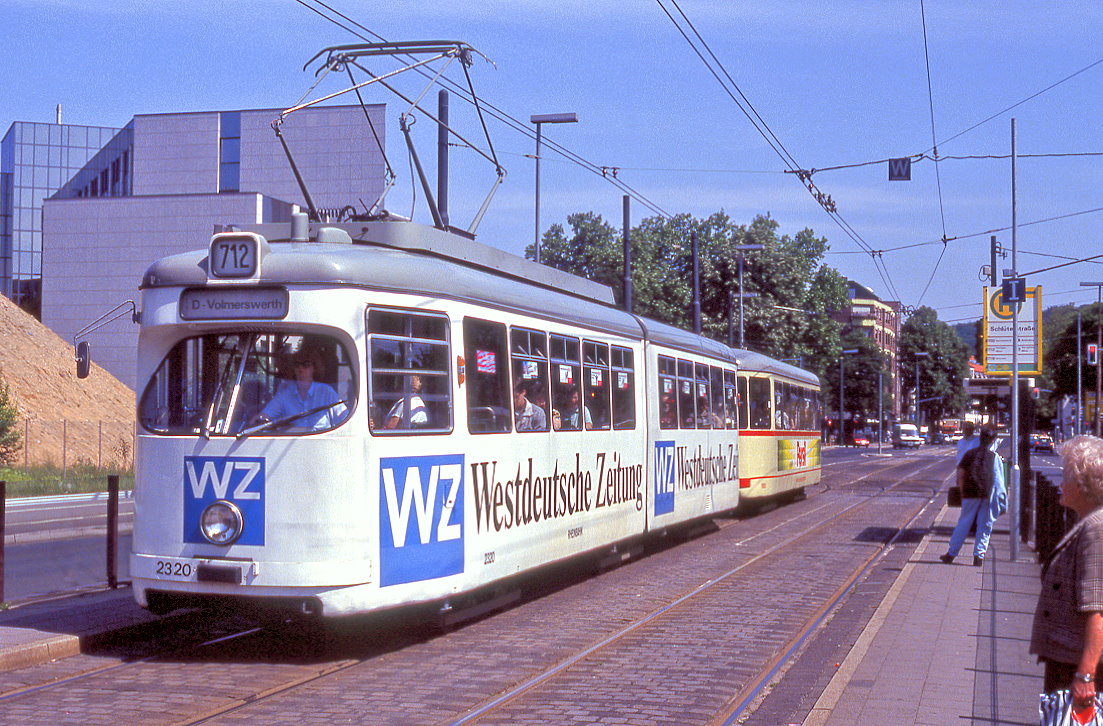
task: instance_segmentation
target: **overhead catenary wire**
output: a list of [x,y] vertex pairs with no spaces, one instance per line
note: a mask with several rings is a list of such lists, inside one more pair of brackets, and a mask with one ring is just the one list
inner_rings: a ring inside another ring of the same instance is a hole
[[[1019,228],[1052,222],[1084,215],[1103,212],[1103,206],[1095,208],[1053,216],[1025,222],[1018,222]],[[1011,226],[1003,226],[982,231],[948,237],[944,242],[950,242],[988,235],[1009,230]],[[906,244],[877,251],[882,254],[901,251],[914,248],[942,244],[944,240],[936,240]],[[859,253],[852,251],[830,251],[825,254],[843,255]]]
[[[542,141],[545,146],[595,175],[601,176],[615,187],[653,213],[668,219],[673,216],[648,197],[622,180],[602,173],[602,166],[588,160],[544,135]],[[369,42],[373,39],[382,42],[387,42],[386,38],[334,8],[321,0],[293,0],[298,4],[343,29],[356,37]],[[531,139],[535,139],[535,132],[527,124],[483,99],[478,101],[487,115]],[[474,105],[474,101],[463,86],[445,77],[440,79],[442,85],[447,87],[465,102]],[[426,75],[426,71],[415,69],[416,72]],[[322,7],[327,13],[317,8]]]
[[676,11],[682,22],[664,5],[664,0],[656,0],[657,4],[724,91],[737,106],[790,172],[796,173],[802,184],[840,229],[861,249],[872,258],[879,275],[893,296],[900,298],[881,257],[853,226],[838,213],[835,200],[818,188],[809,175],[800,174],[801,166],[757,111],[708,44],[676,0],[666,0]]
[[942,233],[942,239],[943,247],[933,267],[927,282],[918,298],[917,305],[921,305],[926,294],[934,280],[947,248],[947,236],[945,210],[938,153],[936,128],[928,37],[924,0],[920,0],[921,19],[924,49],[924,54],[928,92],[928,101],[935,168],[936,185]]

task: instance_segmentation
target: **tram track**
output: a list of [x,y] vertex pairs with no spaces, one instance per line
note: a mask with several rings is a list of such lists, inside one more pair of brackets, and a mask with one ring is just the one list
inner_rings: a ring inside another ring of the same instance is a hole
[[[526,674],[515,669],[506,674],[517,678],[509,687],[482,694],[470,693],[467,707],[456,701],[450,716],[435,713],[416,722],[461,724],[513,720],[550,691],[567,690],[579,671],[601,670],[603,660],[615,660],[615,652],[650,632],[662,629],[720,589],[730,589],[745,573],[762,570],[802,542],[813,542],[834,524],[852,517],[894,494],[910,495],[923,501],[897,528],[897,537],[930,505],[937,486],[926,487],[921,477],[946,459],[918,463],[911,457],[892,462],[881,462],[844,483],[832,481],[810,492],[803,505],[783,507],[750,519],[721,519],[716,530],[732,533],[724,545],[734,551],[751,550],[745,560],[648,610],[627,617],[619,627],[566,654],[550,653],[543,667]],[[429,673],[433,661],[418,666],[415,650],[435,647],[454,636],[464,640],[464,631],[437,638],[421,636],[400,637],[387,647],[367,647],[350,658],[333,658],[333,653],[321,651],[307,662],[252,663],[252,656],[242,655],[244,643],[263,656],[281,637],[277,631],[246,630],[201,643],[195,650],[170,652],[120,664],[37,687],[0,694],[0,703],[43,698],[75,687],[108,688],[104,682],[129,679],[124,672],[146,673],[135,680],[147,680],[149,671],[186,664],[210,670],[225,662],[248,665],[251,671],[266,671],[266,677],[248,679],[253,687],[235,688],[203,703],[200,698],[181,710],[145,722],[182,724],[246,722],[266,718],[257,709],[279,712],[286,701],[312,697],[312,692],[333,690],[340,681],[375,681],[376,675],[413,667],[412,673]],[[866,554],[841,585],[837,584],[800,628],[789,627],[786,638],[771,660],[757,668],[758,680],[743,677],[740,688],[713,711],[715,723],[732,723],[785,662],[831,613],[833,608],[893,543],[892,538]],[[520,616],[520,607],[471,627],[470,631],[523,627],[509,622]],[[484,642],[480,648],[459,645],[472,658],[494,658]],[[692,539],[672,549],[697,548],[703,544]],[[600,586],[584,580],[577,588],[587,590]],[[555,597],[571,598],[571,593],[556,593]],[[849,499],[841,507],[837,497]],[[861,492],[861,486],[877,485]]]
[[[501,707],[584,660],[598,655],[605,649],[615,645],[633,632],[690,603],[704,592],[802,540],[810,538],[826,527],[858,508],[866,505],[868,501],[857,501],[830,516],[791,539],[775,544],[765,551],[663,607],[638,620],[585,651],[530,678],[516,688],[450,722],[448,726],[463,726],[493,715]],[[775,674],[784,661],[830,613],[861,578],[872,563],[881,557],[885,549],[895,541],[895,537],[882,547],[872,553],[806,626],[788,644],[782,655],[765,669],[758,681],[731,699],[738,705],[728,710],[727,717],[718,721],[726,726],[742,715],[753,698],[757,696],[768,679]],[[907,524],[914,522],[929,502],[914,513]],[[879,472],[871,472],[858,479],[865,479]],[[930,468],[942,462],[934,462],[923,468]],[[890,490],[902,483],[885,488]]]

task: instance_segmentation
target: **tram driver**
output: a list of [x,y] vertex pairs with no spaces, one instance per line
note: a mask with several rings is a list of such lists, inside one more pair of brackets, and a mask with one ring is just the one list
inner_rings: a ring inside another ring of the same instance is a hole
[[318,408],[323,409],[312,414],[306,415],[289,422],[294,429],[319,431],[333,428],[345,419],[347,408],[340,400],[335,390],[328,384],[314,379],[325,374],[321,356],[315,349],[303,348],[291,357],[292,380],[285,381],[275,395],[265,406],[257,418],[257,423],[264,423]]

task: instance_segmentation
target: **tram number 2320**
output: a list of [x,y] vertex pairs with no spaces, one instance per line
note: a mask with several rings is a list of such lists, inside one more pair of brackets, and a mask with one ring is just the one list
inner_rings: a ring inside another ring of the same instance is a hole
[[192,564],[184,562],[162,561],[157,561],[155,570],[156,574],[167,577],[190,578],[193,572],[193,568]]

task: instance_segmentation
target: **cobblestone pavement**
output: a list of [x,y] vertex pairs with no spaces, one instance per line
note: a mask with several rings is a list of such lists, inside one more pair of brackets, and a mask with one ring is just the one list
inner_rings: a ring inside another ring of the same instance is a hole
[[[951,458],[920,456],[889,460],[865,460],[848,468],[849,485],[838,476],[803,500],[745,519],[717,519],[715,530],[443,635],[399,638],[380,620],[361,632],[317,640],[248,638],[223,644],[214,650],[123,666],[0,703],[0,723],[30,723],[51,712],[53,723],[172,723],[187,723],[209,714],[213,723],[311,724],[316,723],[440,724],[460,721],[473,714],[477,723],[708,723],[725,716],[853,575],[880,551],[882,543],[925,507],[950,470]],[[29,669],[0,675],[0,691],[62,675]],[[786,541],[834,515],[834,524],[788,546]],[[523,689],[518,687],[558,666],[558,672]],[[881,490],[908,477],[902,486],[883,496]],[[104,668],[120,663],[103,658]],[[663,611],[644,625],[639,621]]]

